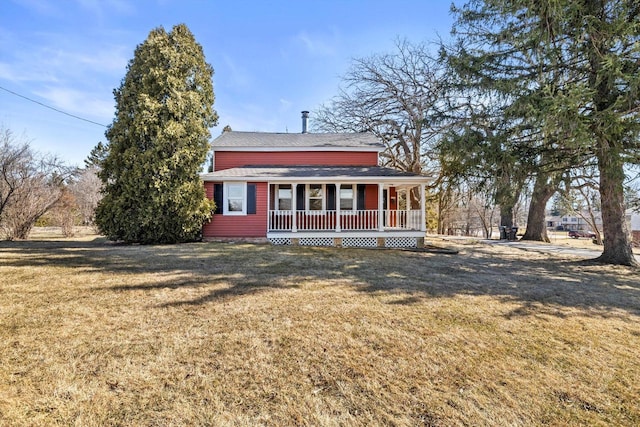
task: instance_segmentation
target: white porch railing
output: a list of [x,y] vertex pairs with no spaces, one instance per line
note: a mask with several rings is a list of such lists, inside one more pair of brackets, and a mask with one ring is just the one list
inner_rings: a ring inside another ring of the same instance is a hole
[[292,211],[288,210],[277,210],[279,211],[270,210],[268,214],[268,231],[292,231]]
[[386,229],[411,230],[420,230],[421,222],[422,218],[421,211],[417,210],[384,210],[385,222],[384,224]]
[[336,211],[296,211],[296,226],[298,230],[317,231],[331,230],[335,228]]
[[378,210],[357,210],[355,211],[340,211],[341,223],[341,230],[376,230],[379,228],[378,217]]
[[[380,230],[378,210],[368,210],[340,211],[339,216],[337,211],[296,211],[270,210],[268,216],[268,231],[376,231]],[[386,230],[420,230],[422,218],[421,211],[417,210],[398,210],[390,211],[386,209],[383,213],[384,222],[382,227]],[[295,213],[295,224],[293,219]]]

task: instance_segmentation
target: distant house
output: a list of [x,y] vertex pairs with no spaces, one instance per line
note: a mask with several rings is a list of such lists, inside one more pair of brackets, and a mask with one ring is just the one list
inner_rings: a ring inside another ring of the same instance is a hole
[[561,216],[551,215],[547,215],[545,219],[546,223],[546,227],[550,229],[557,229],[561,230],[563,229],[562,224],[562,218]]
[[203,226],[203,237],[209,238],[264,237],[274,244],[287,245],[359,246],[414,247],[423,245],[426,228],[425,215],[425,186],[431,179],[427,177],[379,166],[378,157],[385,147],[370,133],[350,133],[316,134],[307,132],[308,112],[303,112],[303,133],[225,132],[212,142],[214,163],[213,172],[201,175],[208,197],[215,200],[217,208],[211,221]]
[[[564,231],[576,230],[593,231],[591,225],[583,218],[589,216],[586,211],[583,216],[569,214],[561,216],[546,216],[546,222],[547,228],[551,228],[557,230],[566,230]],[[601,215],[597,214],[595,218],[596,226],[600,229],[602,229],[602,222]]]
[[[546,221],[547,227],[558,230],[576,230],[593,231],[590,226],[582,217],[578,216],[564,215],[566,216],[547,216]],[[636,212],[628,209],[625,216],[632,236],[632,240],[636,245],[640,245],[640,212]],[[597,214],[595,218],[598,229],[602,231],[602,220],[601,215]]]

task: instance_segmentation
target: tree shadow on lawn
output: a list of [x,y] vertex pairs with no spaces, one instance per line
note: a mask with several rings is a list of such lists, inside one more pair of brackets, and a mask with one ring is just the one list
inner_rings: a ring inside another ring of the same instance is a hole
[[[91,286],[91,290],[112,292],[186,288],[212,288],[207,294],[196,299],[165,304],[164,306],[195,305],[252,294],[276,288],[291,288],[299,286],[294,283],[283,283],[281,279],[284,270],[270,260],[269,245],[238,245],[197,243],[174,245],[125,245],[106,242],[101,238],[91,241],[28,241],[0,242],[0,267],[33,268],[51,268],[72,269],[75,274],[103,273],[108,275],[110,285]],[[245,268],[248,257],[255,264],[253,268]],[[131,280],[137,275],[148,275],[142,280]]]
[[[598,316],[613,316],[615,310],[622,310],[635,315],[640,314],[640,272],[626,267],[593,265],[583,265],[571,258],[560,259],[549,256],[500,252],[482,245],[465,246],[460,254],[454,255],[387,250],[347,249],[300,247],[281,247],[264,244],[201,243],[157,246],[115,245],[97,239],[93,241],[46,241],[0,242],[0,266],[17,267],[49,267],[72,268],[79,274],[97,272],[113,276],[112,285],[91,288],[96,290],[115,291],[152,290],[161,288],[202,287],[212,288],[197,298],[170,302],[167,306],[198,305],[280,288],[294,288],[305,282],[316,281],[327,285],[347,283],[359,292],[399,294],[393,304],[415,304],[426,298],[466,295],[487,295],[523,304],[510,316],[522,316],[541,312],[540,306],[546,307],[549,314],[562,315],[555,307],[579,308]],[[150,278],[129,283],[130,276],[149,273]]]
[[556,256],[526,253],[522,251],[515,256],[506,253],[498,253],[482,244],[463,250],[460,255],[447,257],[415,254],[405,257],[404,262],[391,265],[374,262],[366,266],[366,271],[359,274],[365,277],[359,291],[368,292],[403,290],[411,295],[394,303],[417,303],[417,297],[449,297],[457,295],[491,296],[523,304],[511,313],[507,317],[544,313],[559,316],[565,316],[558,308],[567,307],[578,308],[598,316],[619,316],[613,311],[622,310],[635,315],[640,314],[640,271],[627,267],[592,264],[586,265],[579,259],[569,257],[562,259]]

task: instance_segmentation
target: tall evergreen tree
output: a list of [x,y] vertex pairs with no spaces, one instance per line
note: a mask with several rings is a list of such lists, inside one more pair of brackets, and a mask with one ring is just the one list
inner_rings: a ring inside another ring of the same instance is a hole
[[105,158],[107,157],[109,148],[107,145],[100,141],[90,152],[86,159],[84,161],[86,168],[93,168],[97,169],[101,168],[101,165]]
[[179,24],[168,33],[161,27],[152,30],[146,40],[137,47],[120,87],[114,91],[116,103],[116,115],[106,134],[108,142],[108,154],[101,163],[100,177],[104,184],[103,197],[96,211],[96,223],[101,231],[112,240],[145,243],[168,243],[188,241],[198,238],[203,222],[210,218],[213,205],[206,197],[198,172],[206,157],[209,147],[210,127],[217,124],[217,114],[213,108],[214,99],[212,79],[213,69],[205,60],[202,49],[185,24]]
[[[511,94],[528,108],[529,118],[535,121],[541,135],[557,135],[558,138],[541,138],[539,145],[530,144],[531,155],[538,156],[544,153],[561,154],[579,166],[593,158],[599,172],[604,231],[604,250],[598,261],[605,263],[635,265],[625,218],[624,200],[625,162],[639,162],[640,100],[640,6],[636,0],[472,0],[462,8],[453,10],[459,17],[455,27],[459,40],[456,67],[480,87],[489,87]],[[547,145],[545,141],[553,141],[553,145]]]
[[[531,170],[528,159],[519,152],[519,143],[518,124],[506,116],[504,96],[487,90],[479,91],[466,89],[452,78],[453,86],[457,90],[451,92],[452,102],[448,113],[450,125],[440,140],[437,148],[441,169],[439,179],[465,185],[476,191],[491,194],[494,203],[500,207],[500,225],[510,228],[514,225],[514,210]],[[463,102],[463,95],[467,98]]]

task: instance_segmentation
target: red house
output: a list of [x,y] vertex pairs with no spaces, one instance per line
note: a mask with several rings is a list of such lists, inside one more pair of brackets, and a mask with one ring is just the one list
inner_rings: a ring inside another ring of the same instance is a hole
[[425,185],[431,180],[427,177],[378,166],[378,157],[385,147],[370,133],[315,134],[306,132],[308,112],[303,112],[303,132],[299,134],[226,131],[212,142],[214,165],[213,172],[202,174],[207,196],[215,201],[217,207],[211,221],[203,226],[203,238],[266,237],[271,243],[283,245],[293,244],[323,246],[406,247],[419,247],[423,245],[425,232]]

